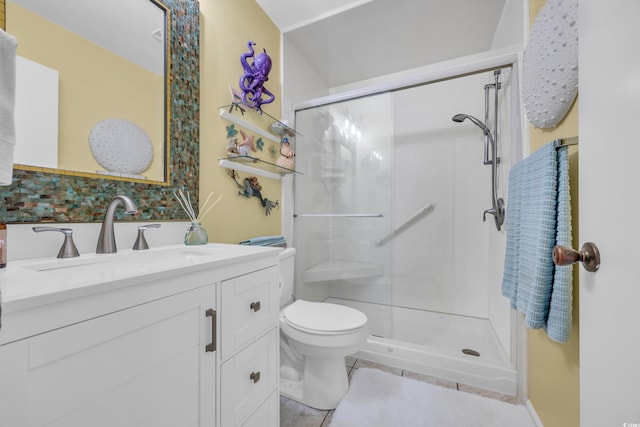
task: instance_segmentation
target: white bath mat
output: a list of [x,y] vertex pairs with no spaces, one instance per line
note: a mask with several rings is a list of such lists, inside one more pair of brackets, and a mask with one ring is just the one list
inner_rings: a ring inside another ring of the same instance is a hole
[[525,406],[515,405],[489,398],[445,388],[384,372],[376,369],[360,368],[353,374],[349,390],[336,409],[329,427],[446,427],[463,426],[486,427],[536,427]]

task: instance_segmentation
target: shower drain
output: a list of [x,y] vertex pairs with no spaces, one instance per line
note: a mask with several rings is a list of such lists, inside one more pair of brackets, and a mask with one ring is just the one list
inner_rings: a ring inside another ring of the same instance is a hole
[[468,349],[466,348],[461,350],[463,354],[469,355],[477,357],[481,356],[480,355],[480,353],[472,349]]

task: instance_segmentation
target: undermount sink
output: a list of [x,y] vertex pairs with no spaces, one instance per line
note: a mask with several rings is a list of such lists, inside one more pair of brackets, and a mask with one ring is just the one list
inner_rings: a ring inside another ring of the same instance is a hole
[[91,260],[76,260],[68,262],[49,262],[38,264],[30,265],[26,265],[23,267],[30,270],[39,271],[45,271],[59,269],[71,268],[93,264],[99,263],[102,261],[95,259]]
[[198,259],[203,257],[232,251],[233,248],[222,248],[212,245],[205,245],[195,248],[160,248],[156,250],[135,251],[131,250],[127,250],[112,254],[101,255],[91,254],[82,255],[86,258],[66,259],[55,259],[37,263],[24,265],[25,269],[41,272],[53,270],[72,269],[89,266],[93,268],[102,264],[105,266],[112,265],[120,267],[126,265],[139,265],[143,264],[147,268],[155,264],[159,266],[170,264],[174,266],[181,263],[191,264]]

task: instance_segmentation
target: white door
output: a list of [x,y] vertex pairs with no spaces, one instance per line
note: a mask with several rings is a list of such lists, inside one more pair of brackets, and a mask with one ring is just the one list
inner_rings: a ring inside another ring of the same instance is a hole
[[640,0],[579,0],[580,45],[579,132],[580,225],[579,234],[581,242],[592,241],[598,245],[602,257],[600,270],[590,274],[580,267],[580,357],[581,427],[609,427],[640,426],[640,263],[638,247],[640,243],[640,37]]

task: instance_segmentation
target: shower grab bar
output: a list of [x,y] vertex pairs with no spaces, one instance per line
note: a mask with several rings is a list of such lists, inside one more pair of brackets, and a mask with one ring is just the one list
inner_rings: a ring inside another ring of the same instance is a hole
[[339,214],[329,213],[327,214],[293,214],[294,218],[299,217],[383,217],[382,213],[374,213],[352,214]]
[[393,230],[383,237],[377,240],[376,245],[380,245],[382,244],[395,235],[406,228],[415,220],[420,216],[432,212],[435,208],[435,204],[431,203],[430,205],[424,206],[417,211],[398,226],[393,229]]

